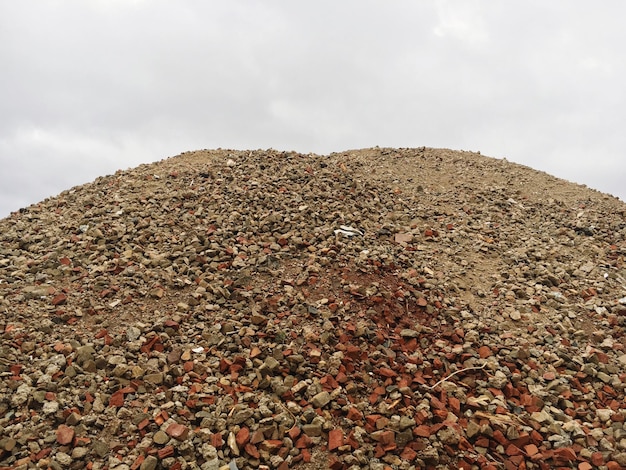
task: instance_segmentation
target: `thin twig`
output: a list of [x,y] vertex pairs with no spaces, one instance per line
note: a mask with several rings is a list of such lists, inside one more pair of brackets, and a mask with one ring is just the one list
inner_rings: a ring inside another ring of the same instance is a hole
[[274,401],[277,404],[292,417],[294,421],[294,425],[297,424],[298,420],[297,419],[294,415],[280,400],[276,398]]
[[469,367],[462,369],[458,370],[454,372],[448,376],[434,384],[432,387],[426,386],[426,388],[433,390],[438,386],[443,383],[447,381],[454,376],[463,372],[469,371],[472,370],[480,370],[484,369],[487,365],[488,364],[487,362],[480,366]]

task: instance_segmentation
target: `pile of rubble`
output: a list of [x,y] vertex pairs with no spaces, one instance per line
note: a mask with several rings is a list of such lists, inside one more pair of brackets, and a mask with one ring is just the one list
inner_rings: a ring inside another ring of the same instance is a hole
[[0,222],[0,468],[107,469],[387,469],[456,468],[473,469],[626,468],[626,354],[623,336],[626,319],[626,206],[615,198],[503,160],[445,149],[374,149],[319,156],[275,151],[198,151],[106,176],[15,213]]

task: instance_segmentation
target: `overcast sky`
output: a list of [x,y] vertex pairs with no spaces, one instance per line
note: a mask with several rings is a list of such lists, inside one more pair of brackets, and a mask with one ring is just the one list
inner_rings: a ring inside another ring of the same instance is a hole
[[260,0],[215,1],[205,0],[0,0],[0,217],[96,177],[191,150],[207,148],[274,149],[322,153],[374,146],[405,147],[429,146],[478,151],[485,155],[521,163],[626,199],[626,27],[626,3],[622,0],[595,2],[572,0],[491,1],[339,0],[328,1]]

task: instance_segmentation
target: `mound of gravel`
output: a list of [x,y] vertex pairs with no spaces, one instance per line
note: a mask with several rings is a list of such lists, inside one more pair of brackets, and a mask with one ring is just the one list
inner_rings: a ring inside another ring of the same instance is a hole
[[626,468],[625,340],[626,304],[626,205],[618,199],[506,161],[443,149],[374,149],[319,155],[273,151],[197,151],[104,177],[17,212],[0,223],[0,468],[105,469],[391,469],[454,468],[473,469]]

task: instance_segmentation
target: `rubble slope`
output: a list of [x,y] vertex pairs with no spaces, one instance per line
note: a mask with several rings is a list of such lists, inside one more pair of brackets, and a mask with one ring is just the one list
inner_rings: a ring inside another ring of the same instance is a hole
[[275,151],[208,150],[192,152],[103,177],[15,213],[0,222],[0,468],[178,469],[319,468],[347,469],[480,468],[626,468],[624,321],[626,317],[625,205],[618,199],[516,164],[471,153],[429,148],[405,149],[377,148],[322,155]]

